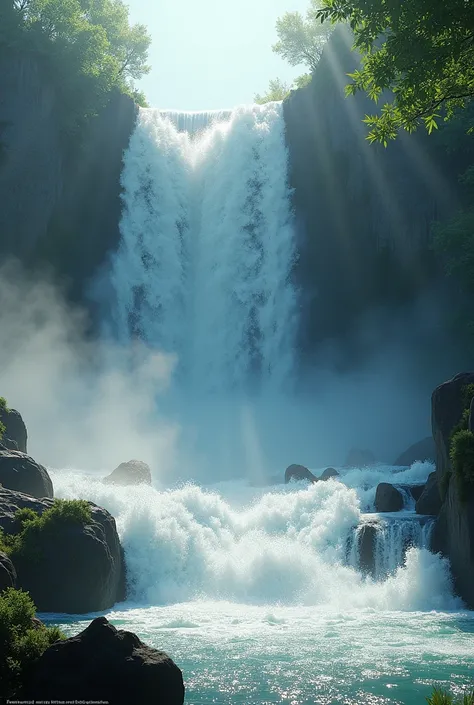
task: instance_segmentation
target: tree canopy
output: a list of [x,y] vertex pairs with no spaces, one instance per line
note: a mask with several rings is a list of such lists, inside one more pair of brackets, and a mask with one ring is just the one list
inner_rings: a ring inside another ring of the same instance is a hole
[[0,45],[35,52],[46,58],[59,90],[65,111],[70,116],[74,113],[74,123],[95,114],[105,103],[111,90],[115,88],[137,97],[133,84],[150,70],[146,62],[150,40],[144,24],[129,25],[128,7],[120,0],[4,0],[0,8]]
[[324,45],[331,30],[330,24],[319,22],[315,14],[320,6],[319,0],[312,0],[311,5],[304,18],[300,12],[287,12],[281,17],[277,19],[276,26],[278,41],[272,46],[272,50],[286,60],[293,66],[304,65],[312,72],[316,68]]
[[394,99],[385,101],[379,114],[367,116],[365,120],[370,129],[368,139],[386,144],[402,129],[411,132],[423,123],[430,134],[442,119],[448,120],[474,96],[474,3],[468,0],[337,0],[322,0],[322,7],[314,10],[314,18],[322,22],[349,22],[355,37],[355,47],[361,54],[361,68],[350,75],[352,82],[347,87],[347,94],[353,94],[360,90],[364,91],[377,103],[386,89],[392,91]]

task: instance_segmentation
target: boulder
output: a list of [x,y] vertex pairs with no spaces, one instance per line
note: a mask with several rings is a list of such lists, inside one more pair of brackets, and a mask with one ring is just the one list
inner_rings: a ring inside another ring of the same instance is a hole
[[51,479],[46,469],[23,452],[11,450],[0,450],[0,482],[3,487],[39,498],[45,497],[48,498],[53,498],[53,487]]
[[168,655],[145,644],[133,633],[116,629],[104,616],[93,620],[87,628],[76,636],[55,643],[45,651],[35,664],[21,693],[21,700],[78,702],[104,702],[112,705],[183,705],[185,690],[181,671]]
[[465,403],[463,388],[468,385],[474,383],[474,373],[461,373],[436,388],[432,395],[432,430],[436,445],[436,480],[438,487],[447,486],[445,493],[441,498],[442,504],[433,533],[432,542],[432,550],[442,552],[450,561],[455,590],[470,608],[474,610],[474,582],[472,578],[474,574],[474,489],[471,485],[462,497],[455,476],[446,482],[451,473],[450,454],[450,438],[453,428],[460,422]]
[[126,486],[130,485],[145,484],[151,485],[152,483],[150,467],[145,462],[137,460],[130,460],[130,461],[122,463],[109,475],[104,478],[103,482],[107,484],[113,484]]
[[395,460],[394,465],[399,466],[410,466],[417,461],[425,461],[430,460],[434,463],[436,456],[436,449],[434,440],[432,436],[428,436],[422,440],[412,445],[406,450]]
[[19,412],[13,409],[9,409],[0,405],[0,421],[5,427],[5,431],[3,435],[2,441],[4,445],[11,449],[27,453],[27,430],[24,422]]
[[375,500],[375,508],[377,512],[395,512],[403,509],[404,501],[402,493],[390,483],[381,483],[377,486]]
[[[123,552],[116,529],[115,519],[105,510],[89,502],[92,513],[92,521],[85,525],[66,521],[59,529],[38,532],[34,555],[19,554],[14,557],[18,587],[28,591],[40,612],[86,613],[104,610],[125,599],[125,572]],[[23,494],[0,488],[0,525],[6,533],[15,533],[18,529],[14,514],[18,509],[26,507],[40,514],[53,505],[52,499],[38,500]]]
[[371,450],[365,449],[352,448],[349,451],[346,458],[345,465],[347,467],[363,467],[375,464],[377,460]]
[[323,472],[319,478],[319,480],[325,481],[326,480],[332,477],[338,477],[339,475],[338,471],[334,468],[330,467],[327,467]]
[[313,483],[317,482],[318,480],[309,469],[304,466],[296,464],[291,464],[293,465],[288,466],[285,472],[285,482],[286,484],[293,480],[301,481],[303,480],[307,480]]
[[419,514],[434,515],[438,515],[442,504],[436,476],[436,470],[430,474],[421,494],[416,503],[416,512]]
[[5,553],[0,552],[0,593],[9,587],[16,587],[16,579],[17,577],[15,568],[13,564],[9,558]]

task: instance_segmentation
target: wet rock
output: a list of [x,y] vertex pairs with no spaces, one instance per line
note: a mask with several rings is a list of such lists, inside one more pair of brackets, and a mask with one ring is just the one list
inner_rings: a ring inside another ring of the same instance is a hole
[[181,670],[167,654],[145,644],[133,633],[116,629],[104,616],[93,620],[87,628],[75,637],[57,642],[47,649],[35,664],[21,695],[21,699],[73,701],[100,701],[115,705],[183,705],[185,690]]
[[328,479],[332,477],[338,477],[339,475],[338,471],[335,468],[329,467],[324,470],[319,479],[323,481]]
[[46,469],[30,457],[26,453],[12,450],[0,450],[0,482],[3,487],[39,498],[45,497],[49,498],[53,497],[53,487],[51,479]]
[[145,462],[137,460],[130,460],[130,461],[122,463],[109,475],[104,478],[103,482],[107,484],[112,484],[126,486],[130,485],[145,484],[151,485],[152,483],[150,467]]
[[375,507],[377,512],[394,512],[403,510],[404,502],[402,493],[395,487],[389,483],[381,483],[377,486],[375,500]]
[[436,470],[430,474],[421,494],[416,503],[416,512],[419,514],[432,515],[436,515],[439,513],[442,504],[437,481]]
[[[90,503],[92,516],[91,521],[85,524],[66,521],[37,533],[33,553],[15,555],[14,560],[17,576],[17,587],[29,592],[39,612],[89,613],[107,609],[125,598],[125,569],[122,549],[117,532],[114,518],[104,509]],[[53,505],[53,499],[35,499],[27,495],[0,488],[0,525],[6,533],[14,533],[19,530],[15,515],[17,509],[28,508],[40,514]]]
[[304,466],[296,464],[291,464],[293,465],[288,466],[285,472],[285,484],[289,483],[291,480],[295,480],[300,481],[307,480],[313,483],[317,482],[319,480],[309,470],[309,469]]

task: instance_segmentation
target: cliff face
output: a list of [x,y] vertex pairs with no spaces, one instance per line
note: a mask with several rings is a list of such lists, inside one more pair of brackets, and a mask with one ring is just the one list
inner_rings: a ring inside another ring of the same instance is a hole
[[65,133],[61,124],[61,107],[54,87],[49,80],[47,68],[37,56],[0,54],[0,261],[13,255],[29,266],[49,265],[66,282],[69,295],[76,300],[81,300],[88,282],[105,258],[108,251],[115,248],[119,242],[120,196],[120,177],[123,151],[126,147],[136,119],[136,107],[131,99],[121,94],[112,95],[109,105],[93,120],[80,140]]
[[0,255],[11,254],[23,259],[30,256],[41,239],[45,237],[52,214],[63,189],[63,162],[59,140],[59,132],[56,117],[56,98],[54,89],[49,83],[39,62],[31,57],[8,54],[0,56]]
[[311,83],[303,89],[293,92],[284,104],[287,141],[290,154],[290,182],[294,190],[294,203],[300,240],[300,259],[297,269],[297,278],[305,293],[303,305],[306,342],[310,347],[321,338],[340,335],[352,325],[359,314],[375,303],[379,304],[408,301],[432,280],[436,264],[427,249],[432,221],[446,217],[459,207],[457,189],[460,166],[448,158],[444,149],[423,131],[410,136],[403,134],[386,148],[380,145],[370,145],[366,139],[367,129],[362,120],[365,115],[376,112],[376,105],[360,92],[354,97],[345,97],[344,88],[349,81],[347,75],[357,67],[358,57],[351,50],[352,38],[348,29],[338,28],[327,45]]

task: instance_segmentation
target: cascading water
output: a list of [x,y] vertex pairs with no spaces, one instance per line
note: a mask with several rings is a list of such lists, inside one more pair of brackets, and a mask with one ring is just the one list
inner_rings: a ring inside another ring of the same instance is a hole
[[[138,337],[158,348],[177,355],[180,375],[188,390],[217,391],[254,389],[258,379],[261,387],[280,388],[290,379],[293,365],[296,298],[290,275],[295,256],[290,195],[287,179],[287,156],[281,103],[273,103],[214,114],[181,114],[156,110],[141,110],[125,158],[122,178],[124,209],[121,225],[122,240],[112,265],[111,278],[116,298],[114,316],[117,334],[123,342]],[[179,129],[189,129],[195,137]]]

